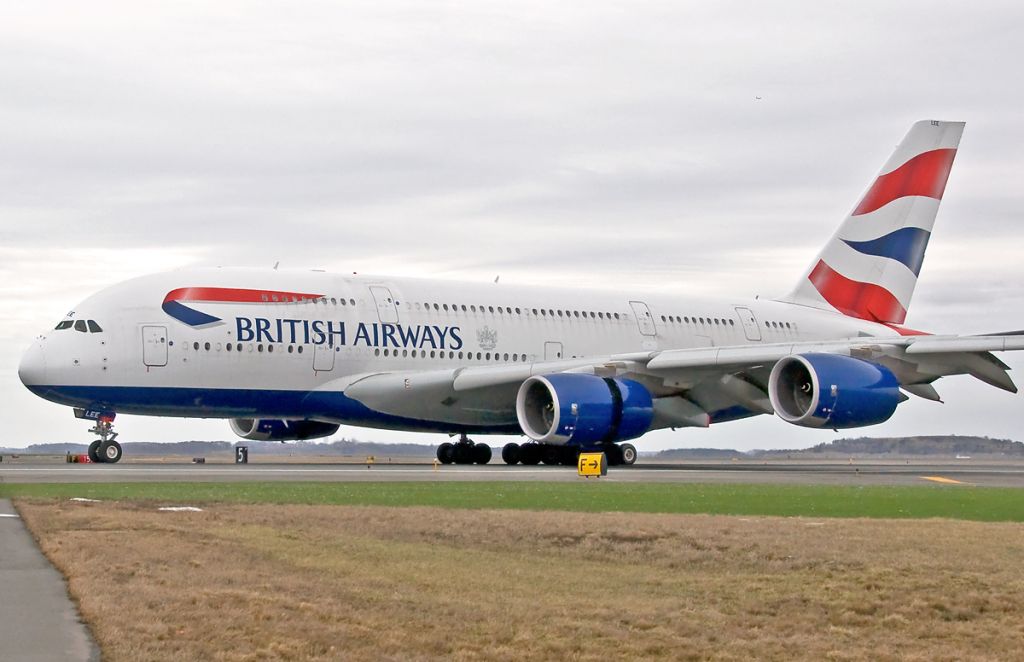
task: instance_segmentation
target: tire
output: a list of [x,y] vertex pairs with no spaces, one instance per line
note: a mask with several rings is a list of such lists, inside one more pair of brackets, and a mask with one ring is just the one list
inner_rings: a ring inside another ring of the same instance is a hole
[[100,463],[104,461],[99,453],[99,449],[101,444],[101,440],[95,440],[89,445],[88,450],[88,457],[92,463]]
[[607,464],[609,467],[614,466],[620,466],[623,462],[623,457],[622,450],[618,445],[611,444],[603,449],[606,455]]
[[481,443],[477,443],[473,448],[473,460],[476,464],[485,465],[489,463],[492,457],[492,451],[489,445]]
[[504,462],[509,465],[514,465],[519,463],[521,455],[520,445],[514,442],[510,442],[503,447],[501,455]]
[[625,443],[620,445],[620,452],[622,456],[622,463],[625,465],[633,465],[637,459],[637,449],[631,444]]
[[550,445],[541,445],[542,450],[541,457],[542,462],[547,465],[558,465],[561,463],[562,451],[561,447]]
[[541,445],[534,443],[525,444],[520,447],[520,461],[525,465],[531,465],[531,466],[539,464],[541,457],[542,449]]
[[452,454],[454,463],[460,465],[471,464],[473,461],[474,455],[473,451],[474,445],[460,442],[453,445],[453,450]]
[[443,464],[452,464],[454,461],[454,444],[448,442],[444,442],[437,447],[437,459]]
[[99,454],[102,462],[109,463],[116,463],[121,459],[123,452],[121,445],[115,441],[109,441],[100,445]]
[[580,449],[574,446],[565,446],[560,449],[560,464],[564,466],[577,466]]

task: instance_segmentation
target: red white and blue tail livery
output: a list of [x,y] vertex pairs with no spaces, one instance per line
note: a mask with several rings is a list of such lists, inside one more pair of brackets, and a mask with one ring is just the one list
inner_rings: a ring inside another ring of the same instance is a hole
[[934,383],[944,376],[965,374],[1013,394],[1017,389],[995,352],[1024,349],[1022,333],[974,336],[930,335],[903,328],[964,126],[958,122],[917,122],[792,291],[780,300],[701,300],[648,292],[602,292],[293,271],[238,269],[190,269],[141,277],[99,291],[31,344],[18,371],[28,389],[93,421],[99,437],[89,449],[96,461],[117,462],[122,451],[111,428],[115,414],[224,418],[243,439],[286,440],[329,436],[342,424],[459,435],[459,441],[438,446],[441,462],[489,462],[491,448],[467,435],[521,434],[526,442],[506,444],[501,453],[505,463],[573,463],[580,450],[605,450],[612,463],[633,463],[637,449],[629,442],[654,429],[701,427],[767,413],[798,426],[827,429],[862,427],[886,421],[909,396],[939,401]]
[[904,323],[939,207],[965,124],[961,122],[922,121],[915,123],[851,213],[812,264],[805,276],[786,300],[796,303],[835,310],[860,319],[896,324]]

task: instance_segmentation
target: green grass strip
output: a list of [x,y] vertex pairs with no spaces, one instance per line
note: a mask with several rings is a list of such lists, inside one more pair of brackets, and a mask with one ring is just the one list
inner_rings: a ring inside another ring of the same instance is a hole
[[315,482],[161,483],[0,484],[0,497],[88,498],[107,500],[147,500],[181,504],[209,502],[248,503],[408,506],[550,510],[600,512],[604,511],[776,516],[892,518],[944,518],[983,521],[1024,521],[1024,490],[957,486],[922,486],[918,487],[722,484],[615,483],[596,481],[571,483],[519,482],[408,482],[323,483]]

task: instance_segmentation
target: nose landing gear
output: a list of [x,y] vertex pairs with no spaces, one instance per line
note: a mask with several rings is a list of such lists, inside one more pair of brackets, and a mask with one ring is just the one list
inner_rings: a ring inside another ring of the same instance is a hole
[[103,417],[98,419],[94,427],[88,431],[101,437],[91,443],[88,450],[89,459],[95,463],[117,463],[121,458],[123,454],[121,445],[115,440],[118,434],[112,430],[112,418]]

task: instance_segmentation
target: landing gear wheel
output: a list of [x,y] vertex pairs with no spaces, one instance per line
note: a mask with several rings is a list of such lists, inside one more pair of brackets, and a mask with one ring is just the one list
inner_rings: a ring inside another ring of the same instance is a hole
[[444,442],[438,446],[437,453],[437,459],[444,464],[452,464],[454,461],[454,444],[448,442]]
[[637,450],[632,444],[624,443],[619,446],[622,458],[622,463],[625,465],[632,465],[636,462],[637,456]]
[[109,463],[117,463],[121,458],[123,453],[121,445],[115,441],[111,440],[100,444],[99,453],[102,462]]
[[537,465],[540,461],[543,448],[540,444],[532,443],[521,445],[520,450],[520,461],[525,465]]
[[99,449],[101,444],[101,440],[95,440],[89,445],[88,450],[88,457],[92,463],[100,463],[104,461],[99,453]]
[[541,460],[545,465],[556,465],[560,463],[561,449],[560,447],[548,445],[542,445]]
[[488,444],[476,443],[472,448],[473,461],[477,464],[482,465],[488,464],[492,457],[492,451]]
[[474,455],[473,451],[474,447],[471,443],[460,442],[453,445],[453,455],[454,463],[460,465],[472,463]]
[[578,461],[579,452],[580,452],[578,447],[570,446],[561,447],[560,462],[563,466],[576,466]]
[[617,445],[611,444],[604,449],[606,456],[608,466],[617,466],[623,464],[623,450]]
[[520,460],[521,454],[520,445],[514,442],[510,442],[503,447],[502,452],[502,459],[506,464],[513,465],[517,464]]

